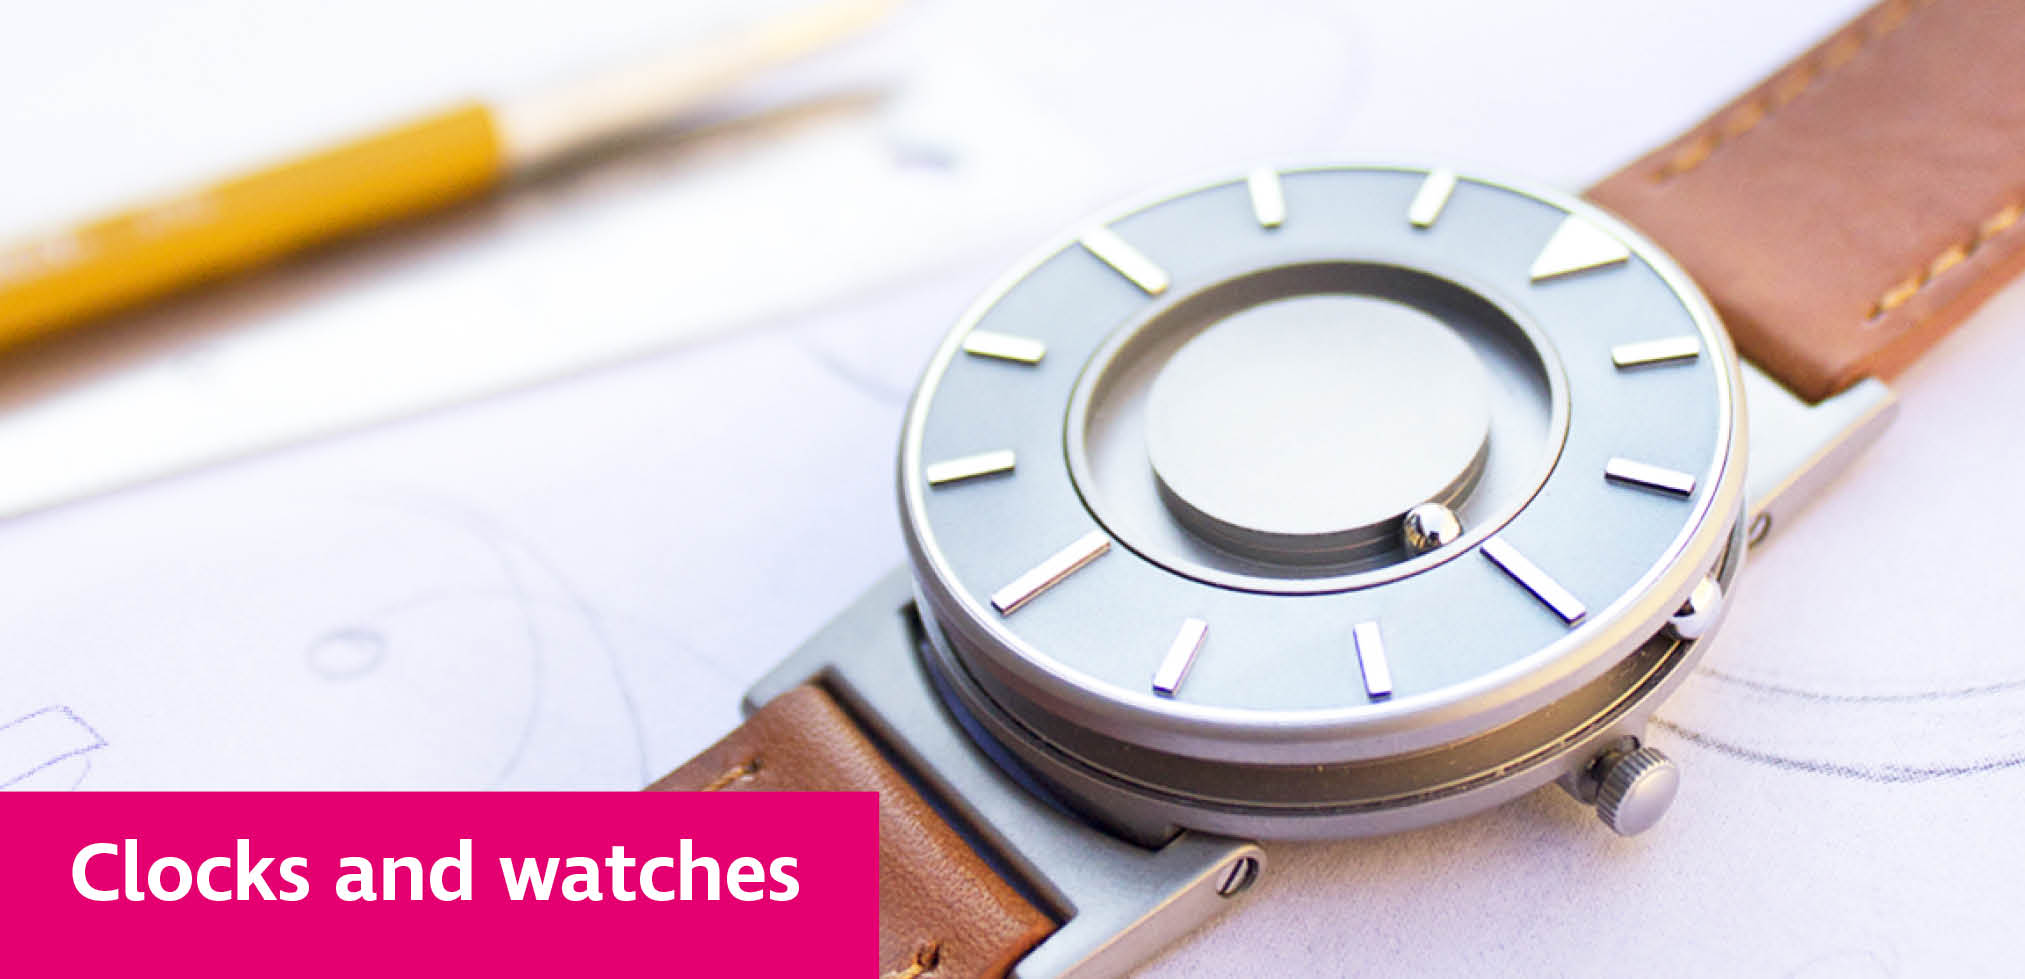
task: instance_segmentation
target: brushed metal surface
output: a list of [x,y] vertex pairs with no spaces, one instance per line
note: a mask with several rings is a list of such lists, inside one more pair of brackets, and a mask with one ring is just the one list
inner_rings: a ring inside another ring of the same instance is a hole
[[1152,385],[1146,410],[1146,454],[1171,511],[1187,527],[1228,550],[1259,560],[1327,560],[1397,539],[1405,512],[1427,501],[1456,505],[1480,475],[1490,436],[1489,378],[1470,345],[1437,319],[1402,304],[1361,296],[1310,295],[1263,303],[1230,316],[1191,339],[1169,357]]

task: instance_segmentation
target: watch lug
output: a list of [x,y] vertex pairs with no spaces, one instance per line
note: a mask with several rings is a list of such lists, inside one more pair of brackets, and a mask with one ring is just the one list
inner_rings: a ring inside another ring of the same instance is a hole
[[1813,405],[1803,400],[1747,360],[1742,365],[1744,398],[1748,421],[1747,511],[1749,523],[1748,542],[1755,547],[1780,528],[1841,474],[1880,435],[1897,413],[1897,395],[1881,381],[1867,377],[1844,391]]
[[1153,956],[1224,908],[1255,881],[1265,862],[1259,846],[1250,841],[1187,830],[1152,849],[1107,833],[1016,780],[967,734],[934,687],[917,645],[921,638],[909,575],[897,569],[752,687],[744,701],[748,711],[811,679],[823,683],[916,784],[989,861],[1001,867],[1058,920],[1059,927],[1018,962],[1012,974],[1017,978],[1117,976]]

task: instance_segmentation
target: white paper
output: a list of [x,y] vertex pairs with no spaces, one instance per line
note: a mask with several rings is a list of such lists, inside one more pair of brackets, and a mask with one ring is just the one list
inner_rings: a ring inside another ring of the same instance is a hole
[[[438,228],[367,243],[168,310],[128,366],[136,387],[181,390],[188,413],[142,418],[103,403],[78,454],[121,424],[212,439],[292,396],[319,406],[337,394],[260,390],[261,361],[347,364],[299,381],[359,385],[394,411],[435,378],[520,377],[561,342],[541,333],[561,321],[597,331],[597,356],[630,355],[563,380],[6,521],[0,539],[0,780],[38,787],[633,787],[679,763],[735,723],[742,689],[900,559],[891,463],[906,392],[941,330],[1026,247],[1096,199],[1222,167],[1335,153],[1462,160],[1581,186],[1713,108],[1856,11],[1856,0],[1771,4],[1448,3],[941,4],[910,11],[922,73],[945,72],[1035,141],[1001,158],[1036,175],[1000,201],[901,190],[965,170],[876,178],[878,146],[913,145],[937,127],[890,115],[873,128],[809,129],[795,152],[659,157]],[[1460,823],[1381,839],[1271,847],[1264,880],[1224,917],[1153,962],[1146,975],[1952,975],[2014,972],[2010,919],[2025,902],[2025,858],[2013,825],[2025,778],[2025,654],[2014,636],[2025,534],[2007,502],[2025,475],[2014,423],[2025,414],[2025,292],[2012,288],[1901,381],[1903,417],[1863,464],[1747,566],[1725,633],[1653,732],[1686,777],[1676,808],[1648,835],[1621,841],[1554,789]],[[40,96],[0,104],[5,131],[36,152],[12,159],[0,216],[239,161],[262,138],[288,146],[480,83],[498,63],[530,58],[549,71],[674,22],[676,5],[575,4],[581,25],[508,3],[478,36],[421,69],[428,46],[360,5],[294,11],[248,3],[91,13],[0,39],[0,76]],[[891,195],[829,204],[795,161],[817,150]],[[0,379],[5,428],[77,389],[17,372]],[[141,132],[160,143],[157,159],[112,160],[79,148],[93,128],[100,147]],[[938,219],[958,237],[925,244],[879,223]],[[207,369],[253,379],[234,400],[208,401]],[[410,365],[367,358],[368,336],[415,351]],[[428,368],[461,350],[489,366],[467,375]],[[241,92],[239,76],[299,87],[289,98]],[[716,340],[633,358],[692,327]],[[5,480],[55,477],[9,450]],[[470,20],[419,10],[414,31]],[[79,352],[86,382],[110,369]],[[870,257],[836,252],[862,232]],[[658,275],[676,255],[697,269]]]

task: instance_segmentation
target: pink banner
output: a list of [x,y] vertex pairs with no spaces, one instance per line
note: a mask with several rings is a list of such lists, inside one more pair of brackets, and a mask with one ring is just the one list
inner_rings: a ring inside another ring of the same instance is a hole
[[877,799],[865,793],[178,793],[13,793],[0,797],[0,975],[262,973],[293,976],[411,974],[598,974],[602,969],[654,975],[872,975],[877,969]]

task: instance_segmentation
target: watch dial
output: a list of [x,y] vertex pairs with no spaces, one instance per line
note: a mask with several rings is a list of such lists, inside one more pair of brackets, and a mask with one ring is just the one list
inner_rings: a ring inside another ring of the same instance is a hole
[[968,315],[934,361],[912,407],[902,452],[903,515],[930,611],[968,666],[1037,700],[1112,719],[1115,730],[1266,731],[1443,713],[1448,738],[1459,705],[1594,676],[1660,625],[1679,599],[1653,592],[1714,563],[1739,503],[1734,356],[1704,301],[1662,255],[1620,223],[1579,202],[1440,170],[1349,165],[1261,172],[1163,199],[1086,227],[1004,284]]

